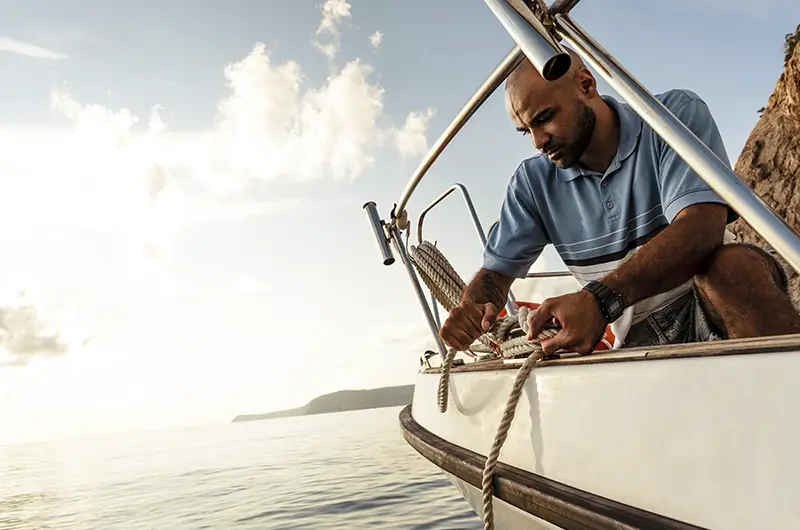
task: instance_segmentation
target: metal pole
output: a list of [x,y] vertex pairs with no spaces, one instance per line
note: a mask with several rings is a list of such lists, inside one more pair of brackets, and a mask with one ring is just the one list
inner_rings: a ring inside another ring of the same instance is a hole
[[457,182],[449,188],[436,199],[423,209],[418,220],[418,242],[422,243],[423,224],[426,214],[456,190],[460,190],[468,209],[477,233],[481,241],[482,248],[486,246],[487,240],[473,203],[464,185]]
[[559,14],[554,17],[556,25],[564,40],[608,82],[676,153],[736,211],[796,270],[800,273],[800,239],[780,217],[723,162],[659,101],[649,92],[605,50],[568,16]]
[[547,272],[540,272],[528,273],[525,278],[543,278],[564,277],[573,276],[572,272],[566,271],[551,271]]
[[525,56],[519,47],[514,47],[466,103],[439,138],[417,168],[405,188],[395,210],[396,217],[400,217],[408,204],[411,196],[424,176],[445,148],[477,110],[488,98],[522,60]]
[[438,309],[438,302],[432,292],[431,294],[431,305],[433,313],[434,319],[437,329],[441,329],[441,322]]
[[565,14],[571,11],[581,0],[555,0],[549,8],[548,12],[553,15],[561,13],[561,14]]
[[443,362],[446,357],[446,349],[438,333],[438,329],[432,313],[425,296],[416,273],[411,263],[405,247],[402,241],[402,235],[399,229],[395,227],[392,230],[392,241],[396,250],[400,255],[402,261],[423,310],[425,317],[435,341]]
[[365,209],[380,251],[381,253],[383,264],[388,266],[394,263],[394,258],[392,255],[384,230],[384,225],[378,214],[375,202],[369,201],[363,205],[363,209]]
[[[569,69],[571,65],[571,58],[554,37],[547,31],[542,23],[525,4],[522,0],[483,0],[486,4],[541,75],[546,80],[553,81],[563,76]],[[521,29],[533,27],[535,31],[521,31]]]

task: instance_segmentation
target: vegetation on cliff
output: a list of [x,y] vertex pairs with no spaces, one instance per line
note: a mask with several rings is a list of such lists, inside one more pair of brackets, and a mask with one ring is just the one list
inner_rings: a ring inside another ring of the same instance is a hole
[[787,66],[789,61],[792,56],[797,45],[800,40],[800,25],[799,23],[794,33],[790,33],[786,35],[785,39],[784,48],[784,66]]

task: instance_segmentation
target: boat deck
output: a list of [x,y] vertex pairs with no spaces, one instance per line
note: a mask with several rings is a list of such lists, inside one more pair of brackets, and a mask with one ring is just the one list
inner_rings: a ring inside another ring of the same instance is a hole
[[[633,348],[623,348],[614,351],[587,355],[565,354],[561,357],[539,361],[538,367],[611,363],[682,358],[757,354],[800,351],[800,334],[740,339],[733,339],[708,342]],[[494,359],[467,363],[451,367],[451,372],[492,371],[510,369],[517,369],[524,359]],[[423,368],[422,373],[439,373],[442,367]]]

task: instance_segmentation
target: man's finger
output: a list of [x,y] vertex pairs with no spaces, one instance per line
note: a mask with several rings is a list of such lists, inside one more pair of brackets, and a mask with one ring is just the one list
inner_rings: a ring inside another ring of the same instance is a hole
[[451,346],[455,348],[460,351],[464,351],[470,347],[474,340],[468,333],[461,329],[454,329],[451,334],[452,339]]
[[464,325],[462,325],[462,328],[469,333],[477,336],[483,333],[482,325],[483,327],[482,320],[483,316],[480,310],[480,306],[475,306],[469,311],[465,312],[463,316],[465,319]]
[[476,337],[483,333],[481,320],[482,316],[481,306],[476,305],[458,306],[452,310],[448,319],[448,328],[453,329],[458,328],[470,335]]
[[530,325],[527,340],[532,340],[541,333],[552,316],[550,309],[551,309],[551,305],[546,301],[540,305],[538,309],[532,311],[529,320]]
[[498,313],[498,309],[492,302],[485,304],[483,318],[481,323],[483,332],[488,331],[494,323],[497,317]]
[[477,336],[478,333],[474,332],[471,333],[459,325],[451,323],[447,323],[440,331],[439,335],[444,342],[449,346],[461,351],[463,351],[471,345],[473,341],[471,335]]
[[453,337],[451,333],[443,329],[441,329],[439,335],[445,346],[453,348],[460,350],[460,343]]
[[562,329],[553,337],[542,341],[541,344],[543,351],[545,355],[552,355],[561,349],[570,348],[572,345],[573,340],[568,334],[566,330]]

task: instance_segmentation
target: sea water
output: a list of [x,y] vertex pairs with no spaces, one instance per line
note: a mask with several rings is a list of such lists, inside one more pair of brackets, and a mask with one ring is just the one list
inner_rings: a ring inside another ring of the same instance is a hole
[[399,407],[382,409],[87,438],[75,438],[49,442],[0,446],[0,530],[47,529],[296,529],[304,528],[329,529],[391,528],[396,529],[481,529],[480,520],[440,471],[409,447],[402,437],[398,421]]

